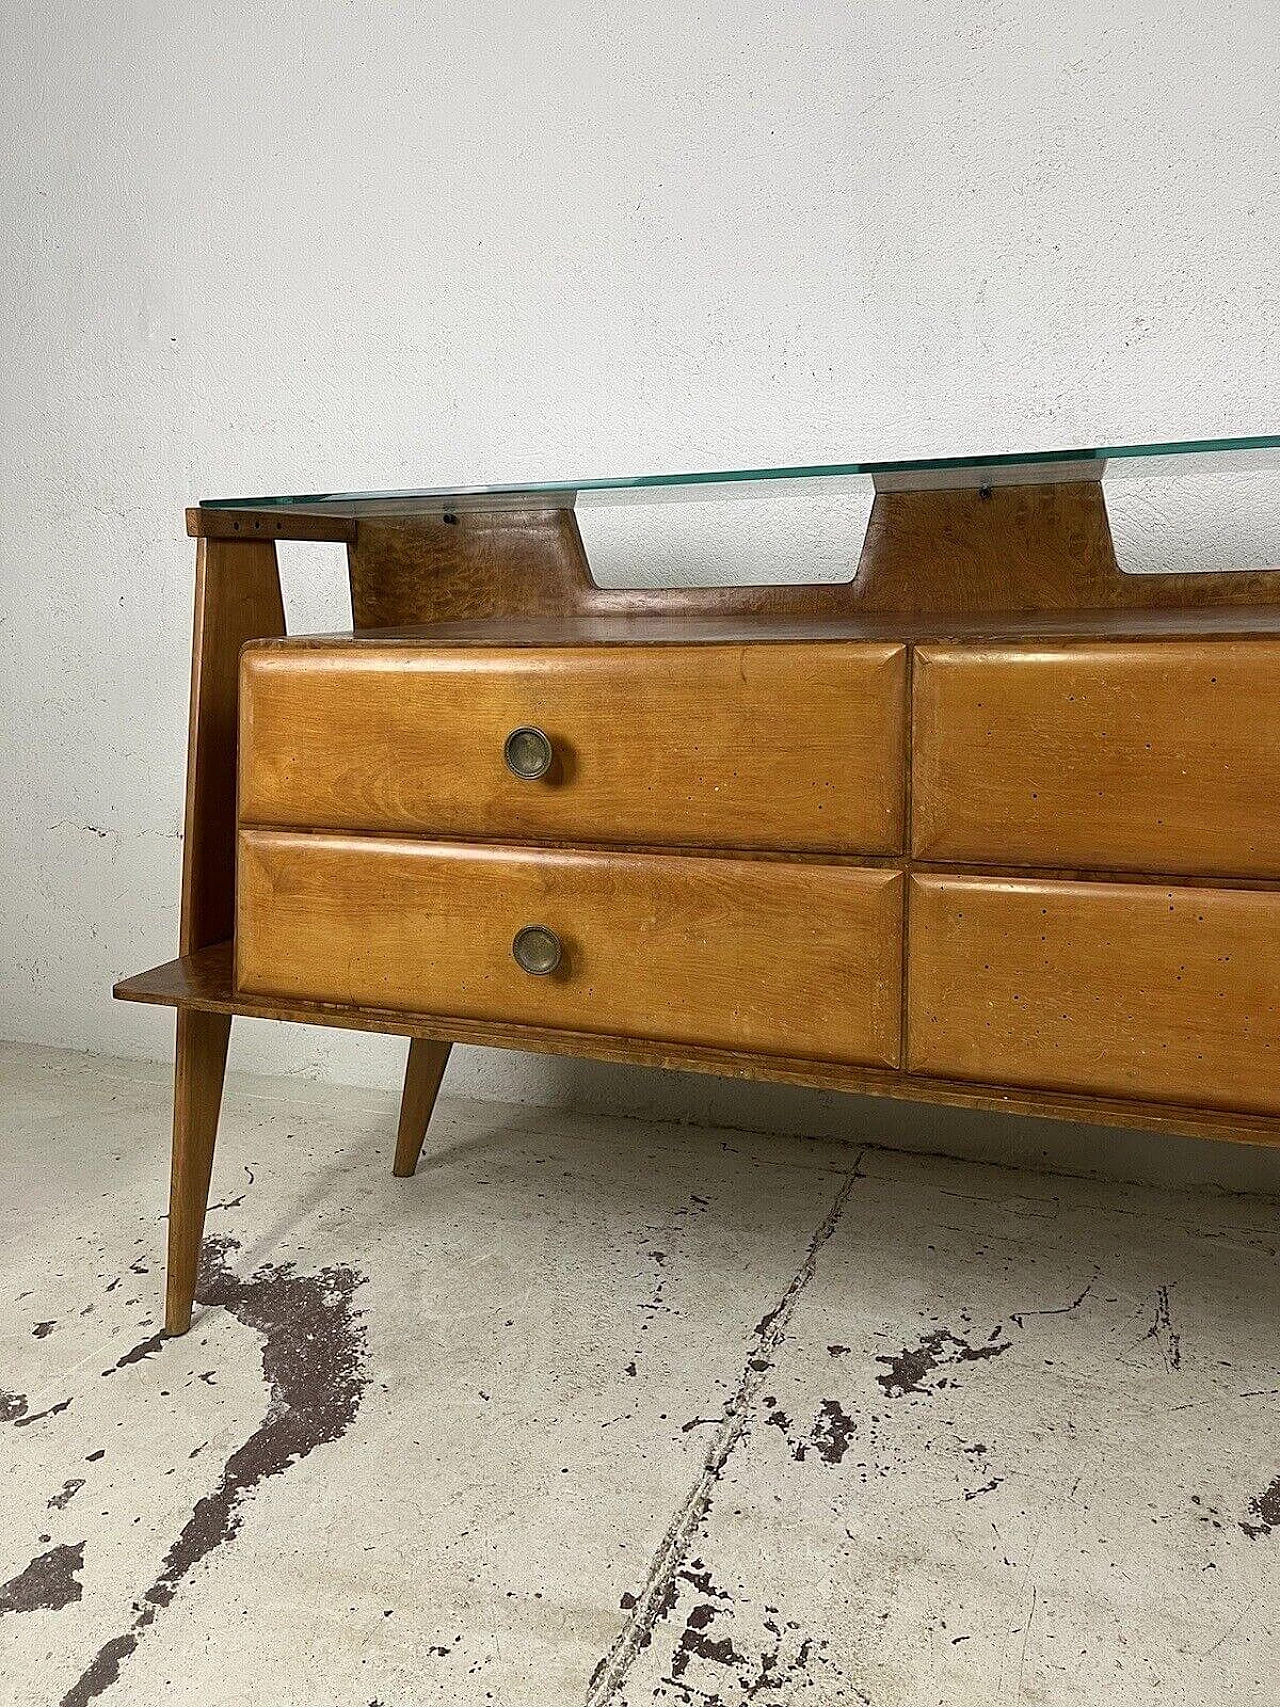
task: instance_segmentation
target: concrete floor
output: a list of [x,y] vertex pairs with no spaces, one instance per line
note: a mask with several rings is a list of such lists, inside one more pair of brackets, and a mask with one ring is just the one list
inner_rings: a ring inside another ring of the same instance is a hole
[[279,1079],[229,1083],[209,1224],[205,1307],[185,1340],[158,1339],[169,1082],[162,1068],[12,1046],[0,1050],[0,1696],[6,1707],[196,1701],[218,1707],[566,1707],[754,1707],[1267,1704],[1280,1700],[1280,1233],[1272,1200],[1139,1189],[766,1135],[665,1128],[443,1098],[415,1181],[390,1177],[394,1099]]

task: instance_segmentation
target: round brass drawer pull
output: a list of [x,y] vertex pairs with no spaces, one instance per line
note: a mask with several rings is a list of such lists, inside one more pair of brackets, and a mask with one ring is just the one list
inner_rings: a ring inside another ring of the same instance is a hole
[[534,924],[521,928],[513,938],[512,950],[515,960],[526,973],[537,976],[549,975],[557,969],[561,961],[562,945],[557,933],[546,926]]
[[552,764],[553,752],[550,740],[542,730],[534,726],[520,726],[507,736],[503,750],[504,762],[514,775],[525,780],[537,780],[546,775]]

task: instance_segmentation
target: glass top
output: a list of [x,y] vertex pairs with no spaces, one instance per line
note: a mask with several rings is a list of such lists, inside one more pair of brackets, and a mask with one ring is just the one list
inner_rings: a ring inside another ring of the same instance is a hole
[[590,504],[702,499],[811,492],[833,493],[873,482],[877,490],[960,489],[997,485],[1029,485],[1098,479],[1120,473],[1150,477],[1280,468],[1280,434],[1133,445],[1118,445],[996,454],[677,473],[461,487],[441,487],[370,492],[331,492],[201,500],[201,508],[216,510],[276,510],[351,518],[404,515],[442,509],[488,510],[531,506],[569,508]]

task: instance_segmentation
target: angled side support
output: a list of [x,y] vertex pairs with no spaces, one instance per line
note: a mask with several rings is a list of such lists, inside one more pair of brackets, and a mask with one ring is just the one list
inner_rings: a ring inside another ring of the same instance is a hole
[[[180,951],[184,956],[230,938],[233,930],[235,885],[238,664],[240,648],[247,639],[284,634],[285,624],[274,542],[200,538],[197,550],[181,913]],[[166,1332],[180,1336],[190,1327],[230,1029],[230,1016],[180,1009],[177,1017],[166,1311]]]

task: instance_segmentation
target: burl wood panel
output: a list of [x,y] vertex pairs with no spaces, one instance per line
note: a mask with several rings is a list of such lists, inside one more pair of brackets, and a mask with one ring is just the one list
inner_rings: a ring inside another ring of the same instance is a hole
[[[240,815],[244,823],[501,839],[734,847],[884,855],[900,851],[903,841],[906,698],[906,648],[887,644],[509,649],[286,645],[246,649],[242,664]],[[548,776],[534,782],[513,776],[503,761],[503,743],[511,730],[530,723],[544,729],[556,758]]]
[[916,874],[910,879],[906,1065],[914,1073],[1203,1105],[1272,1114],[1280,1112],[1280,1005],[1276,977],[1280,893],[1154,884]]
[[986,489],[882,492],[876,497],[861,552],[851,540],[849,580],[837,583],[681,588],[600,588],[592,577],[573,511],[561,508],[451,512],[442,504],[427,514],[360,520],[349,553],[354,626],[361,630],[410,624],[542,617],[602,618],[635,615],[700,619],[830,617],[860,612],[904,617],[1259,605],[1280,603],[1280,570],[1127,575],[1117,565],[1101,483],[1084,480],[1036,486],[996,486]]
[[[240,992],[610,1033],[841,1061],[896,1065],[899,1057],[902,875],[892,870],[666,855],[559,852],[311,834],[242,831],[236,966]],[[548,925],[563,940],[563,963],[552,976],[530,977],[512,958],[512,939],[523,925]]]
[[912,843],[916,858],[1230,876],[1272,876],[1280,867],[1280,641],[1254,640],[918,648],[914,663]]

